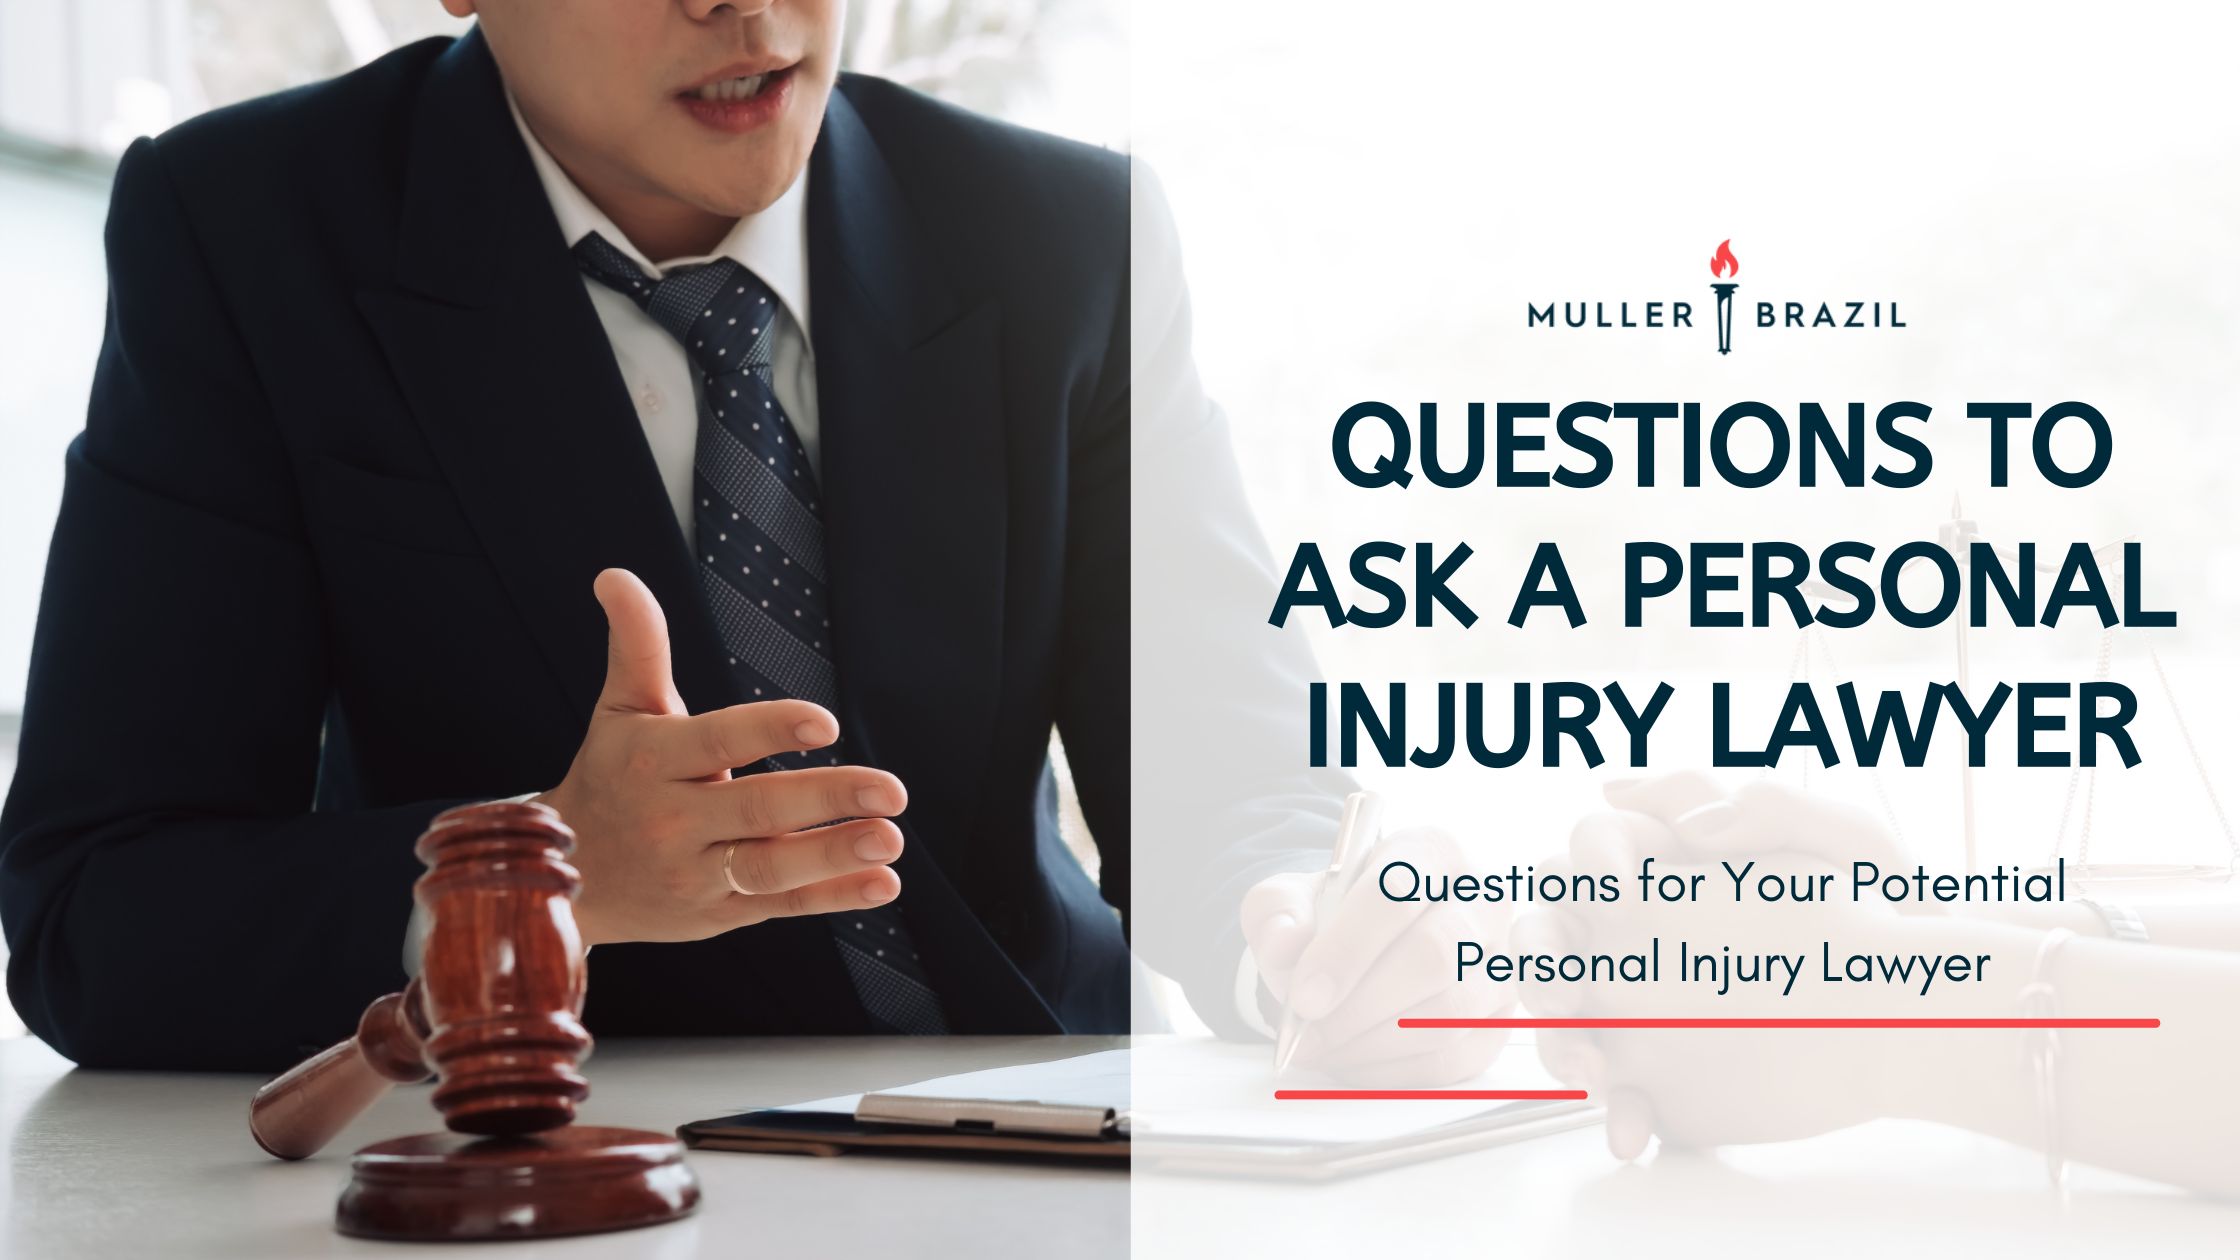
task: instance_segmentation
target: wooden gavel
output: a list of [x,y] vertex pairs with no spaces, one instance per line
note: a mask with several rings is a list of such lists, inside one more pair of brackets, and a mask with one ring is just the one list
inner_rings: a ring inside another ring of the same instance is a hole
[[310,1157],[397,1084],[437,1077],[432,1102],[455,1135],[424,1135],[380,1143],[359,1152],[337,1215],[338,1229],[363,1236],[420,1239],[536,1236],[655,1223],[690,1212],[699,1194],[676,1141],[658,1133],[570,1125],[590,1087],[576,1068],[593,1043],[580,1021],[585,989],[583,952],[571,908],[582,878],[566,860],[574,837],[558,814],[543,805],[501,802],[452,809],[436,817],[414,851],[430,867],[415,885],[415,898],[430,925],[418,978],[367,1007],[354,1036],[315,1055],[261,1088],[251,1102],[250,1129],[259,1146],[283,1160]]
[[266,1152],[287,1161],[307,1158],[324,1148],[339,1131],[365,1112],[395,1084],[418,1082],[432,1075],[424,1055],[428,1031],[421,980],[416,976],[402,993],[387,994],[368,1007],[354,1036],[317,1054],[260,1088],[251,1101],[250,1134]]
[[423,948],[422,971],[401,993],[379,997],[363,1014],[356,1035],[314,1056],[258,1090],[251,1104],[251,1133],[267,1152],[294,1160],[313,1155],[396,1084],[441,1077],[433,1102],[452,1130],[476,1134],[528,1134],[566,1125],[589,1088],[575,1067],[592,1042],[578,1019],[584,993],[582,951],[569,904],[581,878],[565,860],[574,837],[555,812],[539,804],[499,803],[453,809],[437,817],[414,850],[429,867],[414,893],[433,928]]

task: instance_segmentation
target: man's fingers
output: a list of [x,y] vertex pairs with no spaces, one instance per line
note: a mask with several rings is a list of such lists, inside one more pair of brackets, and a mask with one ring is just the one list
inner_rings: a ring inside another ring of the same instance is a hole
[[1388,862],[1405,860],[1423,872],[1443,872],[1459,869],[1451,840],[1437,832],[1421,831],[1394,838],[1343,897],[1331,923],[1313,923],[1313,937],[1302,953],[1294,973],[1289,1001],[1295,1014],[1308,1021],[1320,1019],[1336,1007],[1388,945],[1397,939],[1433,902],[1394,902],[1380,891],[1379,873]]
[[1683,856],[1665,823],[1643,813],[1605,811],[1587,815],[1575,825],[1569,842],[1567,872],[1593,875],[1614,874],[1622,881],[1637,873],[1639,860],[1646,855],[1670,858]]
[[1620,781],[1606,786],[1605,795],[1616,808],[1647,815],[1666,824],[1686,853],[1707,860],[1788,851],[1813,855],[1842,867],[1854,860],[1897,861],[1902,855],[1889,831],[1867,810],[1779,782],[1755,779],[1727,795],[1710,776],[1694,770],[1648,779]]
[[[789,699],[736,705],[669,723],[650,733],[663,776],[678,780],[690,780],[751,766],[771,756],[825,747],[839,738],[838,722],[828,710],[805,700]],[[850,810],[828,817],[838,817],[861,811]]]
[[[1511,928],[1508,946],[1515,954],[1554,957],[1582,951],[1594,938],[1591,929],[1580,922],[1580,917],[1548,908],[1521,914]],[[1583,981],[1567,981],[1559,977],[1544,980],[1528,976],[1518,985],[1522,1002],[1535,1015],[1558,1018],[1580,1015],[1589,998],[1588,987]]]
[[775,836],[721,842],[708,847],[709,860],[721,871],[727,861],[731,881],[752,895],[784,892],[893,862],[901,853],[904,840],[897,825],[884,819],[861,819],[849,823]]
[[1451,906],[1439,906],[1420,917],[1412,928],[1385,950],[1333,1010],[1310,1025],[1312,1038],[1320,1045],[1340,1047],[1370,1032],[1395,1027],[1396,1019],[1438,999],[1449,1006],[1432,1013],[1449,1017],[1491,1017],[1513,1001],[1513,990],[1486,980],[1482,969],[1458,983],[1455,974],[1456,941],[1472,938],[1473,926],[1469,917]]
[[783,892],[746,896],[732,895],[715,907],[713,932],[727,931],[776,918],[847,912],[886,904],[900,894],[900,879],[889,867],[880,866],[866,872],[836,877]]
[[1240,926],[1262,979],[1279,999],[1286,996],[1289,977],[1312,935],[1314,875],[1302,873],[1284,873],[1267,878],[1248,889],[1240,906]]
[[597,574],[592,589],[606,616],[609,629],[608,671],[598,703],[602,709],[651,714],[683,713],[683,705],[672,680],[669,642],[665,619],[657,601],[641,580],[625,569],[607,569]]
[[1726,792],[1714,778],[1703,771],[1689,770],[1640,779],[1623,779],[1606,784],[1604,794],[1610,804],[1620,810],[1648,815],[1672,828],[1684,842],[1699,832],[1719,825],[1721,813],[1731,809]]
[[691,792],[695,815],[688,825],[695,838],[707,843],[739,837],[765,837],[805,830],[837,819],[890,817],[902,813],[908,796],[900,780],[886,771],[856,765],[758,773],[721,782],[683,785]]
[[1818,857],[1843,870],[1853,861],[1867,860],[1889,865],[1902,858],[1894,837],[1871,812],[1849,803],[1812,794],[1788,784],[1760,780],[1736,790],[1731,812],[1689,842],[1707,856],[1744,856],[1783,851]]
[[1637,1090],[1621,1087],[1607,1093],[1603,1099],[1607,1109],[1606,1138],[1610,1153],[1618,1159],[1628,1161],[1635,1159],[1645,1150],[1655,1130],[1654,1109],[1647,1096]]
[[1587,1090],[1592,1094],[1599,1093],[1607,1077],[1603,1057],[1595,1032],[1567,1029],[1540,1029],[1533,1032],[1535,1049],[1544,1068],[1564,1085]]

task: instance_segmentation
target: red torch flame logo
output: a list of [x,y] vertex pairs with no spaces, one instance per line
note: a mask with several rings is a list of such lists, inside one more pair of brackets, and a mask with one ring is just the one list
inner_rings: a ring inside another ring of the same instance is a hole
[[1730,248],[1730,241],[1722,241],[1710,262],[1711,273],[1716,277],[1730,277],[1738,273],[1740,264]]

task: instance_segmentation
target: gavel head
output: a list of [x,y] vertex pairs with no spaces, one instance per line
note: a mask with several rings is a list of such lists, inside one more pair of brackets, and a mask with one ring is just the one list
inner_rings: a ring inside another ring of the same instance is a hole
[[427,1026],[426,1061],[439,1077],[432,1101],[452,1130],[481,1135],[534,1133],[567,1125],[589,1088],[576,1066],[592,1042],[579,1019],[584,993],[584,960],[571,903],[582,878],[567,861],[574,836],[556,812],[539,804],[501,802],[454,808],[437,817],[414,850],[428,867],[414,893],[431,927],[422,950],[421,985]]

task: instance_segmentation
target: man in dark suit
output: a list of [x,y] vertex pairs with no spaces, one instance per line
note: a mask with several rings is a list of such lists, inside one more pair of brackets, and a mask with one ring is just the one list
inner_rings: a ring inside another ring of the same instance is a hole
[[[837,74],[837,2],[714,4],[676,0],[446,0],[476,31],[408,47],[337,80],[207,114],[126,152],[111,203],[109,328],[83,437],[73,442],[39,621],[18,771],[0,831],[10,996],[35,1032],[84,1065],[272,1068],[346,1032],[368,999],[403,983],[416,834],[446,806],[521,793],[551,802],[577,830],[594,1033],[1125,1031],[1130,999],[1130,171],[1120,156],[983,120],[877,80]],[[1270,880],[1326,835],[1331,783],[1302,782],[1290,803],[1239,816],[1210,801],[1151,840],[1199,947],[1164,961],[1219,1027],[1251,1019],[1244,935],[1275,968],[1299,957],[1304,912]],[[1047,745],[1059,730],[1101,855],[1101,891],[1058,840]],[[1248,771],[1296,725],[1285,704],[1223,719],[1195,758]],[[1233,519],[1185,543],[1230,591],[1269,589],[1259,542]],[[1191,650],[1209,671],[1283,684],[1306,662],[1253,648]],[[1187,363],[1187,323],[1172,311],[1151,351]],[[1267,923],[1237,922],[1239,898],[1258,883]]]

